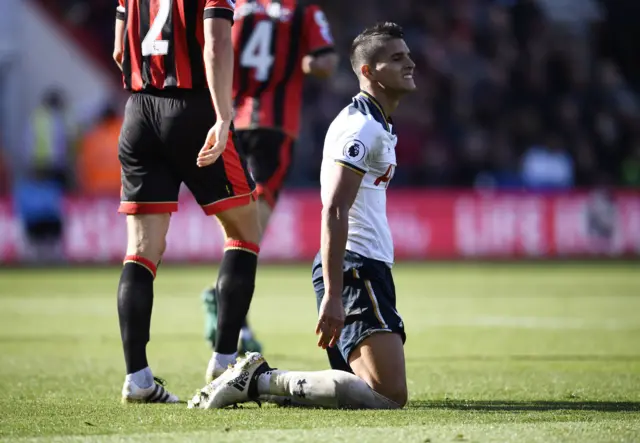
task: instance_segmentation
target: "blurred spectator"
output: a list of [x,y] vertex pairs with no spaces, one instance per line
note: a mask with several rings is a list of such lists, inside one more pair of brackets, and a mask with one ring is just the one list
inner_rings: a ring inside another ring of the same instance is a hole
[[16,181],[13,191],[13,199],[15,211],[22,223],[29,245],[27,249],[32,255],[31,260],[40,262],[54,260],[61,257],[63,226],[63,192],[71,188],[73,178],[73,159],[76,134],[75,125],[66,108],[64,98],[59,90],[52,88],[44,94],[41,104],[34,110],[28,123],[26,139],[22,155],[22,170]]
[[563,144],[562,140],[558,134],[551,133],[547,136],[546,140],[542,143],[531,146],[524,154],[522,165],[522,181],[526,187],[536,189],[557,189],[570,188],[574,182],[574,166],[571,157]]
[[55,261],[62,257],[63,211],[63,190],[59,183],[49,178],[37,176],[33,177],[22,178],[17,181],[13,190],[13,197],[14,209],[17,216],[21,220],[28,246],[25,250],[30,254],[30,261],[41,262]]
[[109,105],[104,111],[99,121],[94,128],[84,135],[80,143],[77,165],[78,187],[81,192],[91,194],[112,195],[119,196],[121,183],[120,174],[121,168],[118,157],[118,142],[122,120],[113,106]]
[[73,163],[74,149],[77,131],[75,123],[69,114],[63,95],[59,90],[52,88],[45,93],[41,103],[33,112],[29,121],[23,153],[23,170],[30,179],[56,183],[65,189],[69,189],[73,181]]

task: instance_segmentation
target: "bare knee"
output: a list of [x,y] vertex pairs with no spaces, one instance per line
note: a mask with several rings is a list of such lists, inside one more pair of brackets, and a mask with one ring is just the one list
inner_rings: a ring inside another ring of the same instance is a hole
[[269,220],[270,220],[273,209],[273,205],[276,202],[271,202],[262,196],[258,199],[258,215],[260,223],[262,236],[263,235],[268,225]]
[[408,398],[408,394],[407,390],[406,383],[401,384],[403,385],[398,385],[389,387],[385,387],[384,392],[376,391],[390,400],[396,403],[399,407],[403,407],[407,404]]
[[155,263],[160,261],[166,249],[166,239],[154,239],[144,236],[140,237],[136,237],[129,240],[129,244],[127,250],[127,255],[134,255],[143,257]]
[[374,391],[392,401],[401,407],[406,405],[408,398],[403,343],[399,333],[381,333],[373,334],[364,339],[351,353],[349,357],[349,364],[356,375],[366,382]]
[[223,229],[226,239],[238,240],[252,243],[259,244],[261,237],[261,228],[259,220],[258,207],[256,201],[251,201],[249,204],[229,209],[218,214],[217,217]]
[[155,263],[159,262],[166,249],[166,235],[169,225],[169,214],[150,214],[148,215],[131,215],[127,217],[128,238],[127,255],[135,255],[143,257]]
[[406,384],[406,380],[395,379],[389,380],[378,380],[370,374],[364,374],[361,377],[374,391],[397,404],[400,407],[404,407],[408,400],[408,393]]
[[404,389],[400,389],[396,390],[392,396],[386,397],[393,401],[397,404],[402,408],[403,407],[407,404],[408,398],[408,393],[405,385]]

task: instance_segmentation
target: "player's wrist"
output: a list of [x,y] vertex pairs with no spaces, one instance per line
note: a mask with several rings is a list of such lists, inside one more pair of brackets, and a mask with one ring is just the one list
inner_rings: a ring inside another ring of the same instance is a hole
[[325,291],[324,297],[330,300],[339,299],[343,298],[342,297],[342,287],[338,288],[334,287],[327,287]]
[[224,115],[217,115],[216,117],[216,121],[222,124],[231,125],[232,121],[232,117],[229,115],[230,116]]

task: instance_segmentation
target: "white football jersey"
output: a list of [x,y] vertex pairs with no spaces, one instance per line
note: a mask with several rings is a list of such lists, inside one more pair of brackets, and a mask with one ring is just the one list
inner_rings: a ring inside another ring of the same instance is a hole
[[372,259],[384,262],[391,266],[394,260],[393,241],[386,214],[386,190],[395,172],[396,162],[395,149],[397,142],[390,119],[386,117],[382,108],[375,98],[365,92],[361,92],[350,105],[343,109],[330,125],[325,139],[320,178],[323,205],[328,203],[326,187],[337,167],[346,167],[363,176],[362,182],[356,198],[349,212],[348,226],[348,237],[346,249]]

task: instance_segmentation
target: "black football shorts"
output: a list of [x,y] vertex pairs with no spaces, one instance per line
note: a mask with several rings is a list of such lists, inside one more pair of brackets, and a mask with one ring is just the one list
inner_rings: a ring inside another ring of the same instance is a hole
[[236,130],[239,142],[247,156],[248,165],[256,185],[257,194],[274,207],[288,174],[290,169],[295,142],[291,136],[277,129],[259,128],[251,129]]
[[232,128],[226,149],[216,162],[203,168],[196,166],[197,156],[205,141],[208,132],[215,122],[215,113],[208,91],[183,90],[173,89],[161,91],[133,93],[126,104],[124,120],[119,140],[119,157],[122,168],[122,184],[120,212],[128,214],[169,213],[178,211],[178,198],[181,184],[185,183],[207,215],[213,215],[231,208],[248,204],[255,195],[255,185],[248,171],[245,159]]

